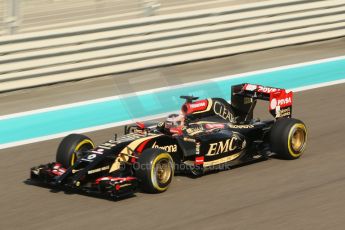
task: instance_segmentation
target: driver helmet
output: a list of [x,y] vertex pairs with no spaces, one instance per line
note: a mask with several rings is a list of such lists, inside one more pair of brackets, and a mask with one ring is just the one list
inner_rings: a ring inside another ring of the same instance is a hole
[[177,114],[170,114],[167,118],[165,122],[165,128],[170,129],[168,128],[178,127],[183,125],[184,117],[181,113],[181,115]]
[[169,130],[169,129],[173,128],[182,127],[184,124],[184,115],[180,114],[170,114],[167,118],[165,122],[165,128]]

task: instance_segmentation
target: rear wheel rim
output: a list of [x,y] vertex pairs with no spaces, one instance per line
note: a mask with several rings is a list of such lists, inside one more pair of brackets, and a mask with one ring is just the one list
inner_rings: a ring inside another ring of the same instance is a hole
[[294,152],[300,152],[304,149],[306,137],[306,133],[304,129],[300,128],[296,128],[293,132],[292,134],[291,141],[291,146]]

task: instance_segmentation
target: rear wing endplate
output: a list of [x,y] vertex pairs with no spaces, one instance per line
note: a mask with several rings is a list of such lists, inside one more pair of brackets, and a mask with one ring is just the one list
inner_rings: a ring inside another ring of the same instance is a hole
[[255,84],[243,83],[244,84],[236,85],[232,86],[232,94],[231,101],[233,106],[238,107],[239,111],[245,112],[242,110],[247,110],[247,112],[252,112],[250,108],[253,107],[253,102],[255,106],[255,104],[257,99],[267,101],[269,101],[269,111],[275,118],[286,117],[291,117],[292,113],[293,93],[292,91],[287,90],[280,88],[269,87]]

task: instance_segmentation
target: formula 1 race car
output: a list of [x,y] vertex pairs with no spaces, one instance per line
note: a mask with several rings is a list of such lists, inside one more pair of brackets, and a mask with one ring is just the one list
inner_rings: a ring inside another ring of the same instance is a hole
[[[151,193],[158,193],[166,191],[171,182],[175,173],[188,173],[194,176],[201,176],[206,172],[240,165],[250,162],[267,159],[274,154],[276,157],[290,160],[299,158],[305,150],[307,138],[307,130],[305,125],[302,121],[291,118],[293,92],[282,89],[249,84],[232,85],[231,92],[231,104],[221,98],[212,98],[201,100],[192,96],[180,96],[186,101],[182,106],[180,114],[172,114],[163,122],[139,122],[125,127],[124,135],[105,142],[97,146],[88,137],[78,134],[71,134],[64,138],[58,148],[55,162],[31,168],[31,176],[30,181],[39,182],[58,189],[69,189],[104,195],[116,198],[132,194],[139,188],[144,191]],[[253,111],[257,100],[269,101],[269,112],[275,117],[271,120],[263,121],[253,119]]]

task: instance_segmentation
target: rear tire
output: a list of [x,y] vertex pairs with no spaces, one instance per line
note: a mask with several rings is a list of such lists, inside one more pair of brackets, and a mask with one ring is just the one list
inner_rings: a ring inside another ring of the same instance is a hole
[[57,162],[62,164],[63,167],[68,168],[72,166],[77,160],[78,159],[82,157],[82,153],[83,151],[92,149],[95,146],[91,139],[86,136],[79,134],[71,134],[67,136],[61,141],[61,142],[58,148],[56,156],[56,160]]
[[305,149],[307,140],[307,129],[304,123],[298,119],[288,118],[279,118],[273,126],[271,130],[270,137],[270,143],[271,151],[277,154],[277,156],[281,158],[290,160],[297,159],[302,155]]
[[135,169],[136,175],[140,182],[141,187],[145,192],[152,193],[159,193],[163,192],[167,190],[172,180],[174,173],[174,163],[172,158],[170,154],[166,152],[161,149],[147,149],[142,152],[139,158]]

